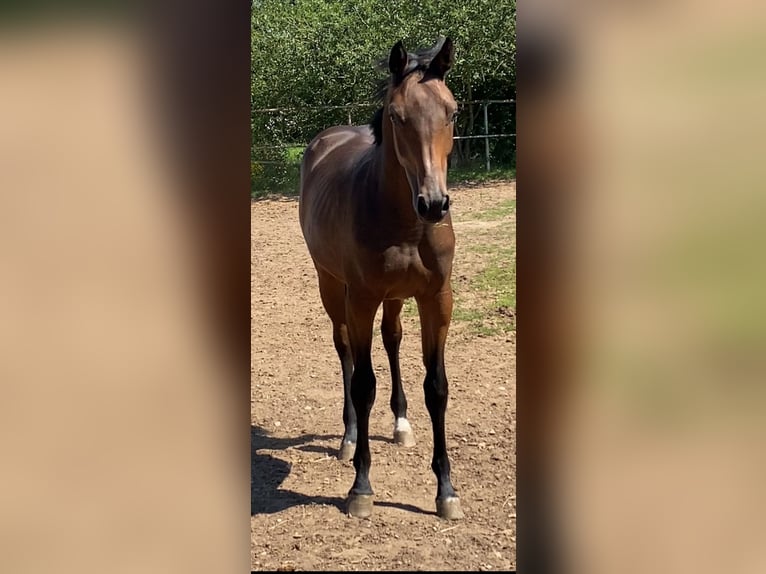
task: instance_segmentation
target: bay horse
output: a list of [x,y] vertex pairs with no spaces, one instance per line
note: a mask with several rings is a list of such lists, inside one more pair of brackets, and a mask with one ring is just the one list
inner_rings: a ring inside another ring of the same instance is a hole
[[448,157],[453,146],[453,124],[458,106],[444,79],[454,62],[453,41],[444,37],[432,48],[408,54],[400,40],[392,47],[388,60],[389,76],[379,95],[383,101],[370,126],[335,126],[320,132],[307,147],[301,165],[299,216],[302,233],[317,272],[321,301],[333,324],[333,342],[341,362],[344,390],[343,419],[345,430],[338,456],[343,461],[353,457],[356,476],[347,498],[347,513],[363,519],[373,512],[373,491],[370,484],[369,416],[377,392],[371,357],[373,325],[378,308],[383,305],[381,332],[392,376],[391,408],[395,418],[394,441],[407,447],[415,442],[406,414],[407,406],[399,369],[399,348],[402,335],[400,313],[405,299],[415,297],[420,317],[423,360],[426,371],[424,386],[425,402],[431,419],[434,439],[432,467],[438,482],[436,504],[438,516],[448,519],[463,518],[460,502],[451,481],[445,433],[445,415],[448,398],[448,383],[445,371],[445,344],[453,306],[451,280],[455,243],[446,178]]

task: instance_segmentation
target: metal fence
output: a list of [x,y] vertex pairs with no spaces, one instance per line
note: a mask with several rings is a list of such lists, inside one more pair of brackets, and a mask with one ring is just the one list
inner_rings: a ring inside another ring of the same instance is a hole
[[[265,108],[252,110],[253,117],[260,117],[259,125],[264,126],[265,134],[254,133],[254,144],[252,150],[252,163],[264,165],[281,163],[285,159],[279,160],[273,159],[275,151],[286,157],[289,149],[304,148],[308,145],[310,137],[303,134],[297,124],[301,122],[307,124],[324,128],[346,121],[350,125],[367,123],[378,105],[370,103],[354,103],[345,105],[284,108]],[[492,152],[491,142],[506,138],[515,138],[515,99],[499,99],[495,100],[458,101],[460,116],[462,123],[456,129],[455,141],[468,140],[484,140],[484,158],[487,171],[491,170]],[[501,112],[489,113],[491,105],[495,111],[500,106],[505,106]],[[502,127],[512,126],[512,133],[503,133]],[[496,124],[502,128],[497,133],[489,130]],[[467,109],[471,113],[465,118]]]
[[452,137],[456,140],[484,139],[485,145],[485,150],[486,168],[488,172],[491,168],[490,139],[497,138],[515,138],[516,134],[505,134],[501,133],[493,134],[489,132],[488,109],[489,105],[494,104],[515,104],[515,100],[482,100],[484,101],[462,102],[458,102],[463,108],[467,104],[479,104],[483,112],[483,134],[472,134]]

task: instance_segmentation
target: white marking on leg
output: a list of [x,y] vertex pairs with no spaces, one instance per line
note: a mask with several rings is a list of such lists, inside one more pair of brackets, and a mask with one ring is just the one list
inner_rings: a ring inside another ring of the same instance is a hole
[[394,432],[411,432],[412,430],[410,424],[407,419],[403,417],[400,417],[395,420]]

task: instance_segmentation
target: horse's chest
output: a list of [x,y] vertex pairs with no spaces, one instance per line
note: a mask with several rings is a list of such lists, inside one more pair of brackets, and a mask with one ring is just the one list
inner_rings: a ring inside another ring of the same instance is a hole
[[395,248],[391,248],[383,254],[382,276],[389,278],[408,278],[415,280],[427,277],[429,273],[420,256],[416,250],[410,250]]
[[382,254],[382,264],[377,273],[375,278],[388,297],[397,298],[411,296],[426,289],[429,285],[443,282],[443,274],[438,265],[426,265],[417,248],[391,247]]

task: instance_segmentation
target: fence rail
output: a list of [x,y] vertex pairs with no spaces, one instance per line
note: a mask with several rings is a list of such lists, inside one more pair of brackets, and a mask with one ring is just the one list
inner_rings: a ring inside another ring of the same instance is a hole
[[[454,136],[452,140],[466,140],[485,139],[485,158],[487,171],[491,170],[490,153],[490,139],[511,138],[517,137],[515,133],[508,134],[504,133],[493,134],[489,132],[488,107],[493,104],[516,104],[516,99],[491,99],[489,100],[469,100],[457,102],[459,106],[477,105],[482,107],[483,115],[483,133],[458,136]],[[341,105],[312,106],[308,109],[319,110],[348,110],[348,125],[352,124],[351,112],[355,109],[362,108],[373,108],[377,104],[367,103],[353,103]],[[271,114],[275,113],[286,114],[303,111],[308,108],[294,107],[281,107],[279,108],[265,108],[253,109],[251,113],[266,114]],[[294,145],[306,146],[308,143],[253,146],[253,150],[285,149]],[[278,161],[254,159],[252,163],[265,164],[278,164]]]

